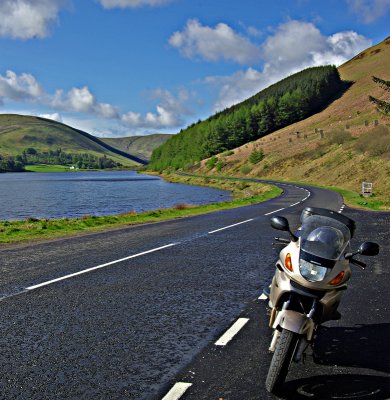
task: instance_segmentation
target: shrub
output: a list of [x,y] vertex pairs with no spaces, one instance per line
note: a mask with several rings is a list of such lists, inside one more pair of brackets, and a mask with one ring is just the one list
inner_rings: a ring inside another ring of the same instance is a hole
[[182,210],[190,208],[190,205],[188,204],[182,203],[178,203],[180,204],[177,204],[173,207],[178,210]]
[[230,150],[224,152],[220,155],[224,157],[229,156],[234,154],[234,151]]
[[256,164],[264,159],[264,154],[262,149],[256,150],[257,149],[253,150],[249,157],[249,161],[253,164]]
[[351,133],[343,129],[336,129],[332,131],[331,131],[327,134],[327,138],[329,142],[329,143],[334,144],[339,144],[337,145],[343,144],[348,141],[352,140],[352,136]]
[[245,181],[241,181],[238,186],[239,191],[240,190],[243,190],[251,186],[246,182]]
[[219,173],[224,167],[225,167],[226,163],[220,160],[220,162],[219,160],[216,164],[216,168]]
[[210,158],[206,161],[205,165],[206,163],[206,165],[209,169],[213,169],[216,165],[218,161],[218,158],[214,156]]
[[363,153],[367,153],[372,156],[381,156],[387,153],[390,153],[390,132],[388,127],[382,125],[374,128],[368,132],[361,135],[355,143],[355,149]]
[[242,166],[241,165],[240,172],[243,174],[247,174],[251,171],[251,167],[248,165],[246,164]]

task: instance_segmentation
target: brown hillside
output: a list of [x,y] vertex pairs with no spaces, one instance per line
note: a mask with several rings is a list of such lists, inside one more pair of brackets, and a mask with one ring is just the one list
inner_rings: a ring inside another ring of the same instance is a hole
[[[324,110],[306,119],[274,132],[256,141],[234,149],[234,154],[217,156],[226,165],[220,172],[227,174],[244,175],[285,180],[304,181],[319,184],[337,186],[359,192],[362,180],[373,182],[375,193],[390,206],[390,152],[383,150],[390,141],[390,134],[386,135],[386,127],[390,127],[390,117],[381,114],[369,100],[368,95],[390,102],[389,94],[372,81],[372,75],[390,81],[390,37],[377,45],[365,50],[338,68],[342,79],[353,82],[350,88],[339,98],[334,101]],[[378,129],[382,126],[384,130],[374,135],[381,143],[381,149],[377,151],[365,149],[362,144],[366,143],[372,129]],[[249,156],[255,148],[262,149],[265,155],[264,160],[253,166],[249,161]],[[336,130],[343,130],[349,139],[340,144],[333,139]],[[202,161],[200,171],[207,172],[205,161]]]

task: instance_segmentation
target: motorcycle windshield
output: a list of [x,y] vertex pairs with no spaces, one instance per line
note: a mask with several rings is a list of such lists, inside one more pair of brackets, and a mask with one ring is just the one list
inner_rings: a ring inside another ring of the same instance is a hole
[[301,238],[301,249],[320,258],[331,260],[337,260],[345,249],[350,239],[350,232],[347,226],[337,220],[327,217],[314,215],[307,218],[298,233]]

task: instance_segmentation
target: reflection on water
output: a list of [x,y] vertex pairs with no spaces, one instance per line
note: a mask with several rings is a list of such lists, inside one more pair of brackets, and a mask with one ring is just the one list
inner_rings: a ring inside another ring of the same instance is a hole
[[227,200],[231,197],[228,192],[211,188],[169,183],[157,177],[145,175],[140,175],[133,171],[117,171],[113,172],[25,173],[14,173],[0,174],[0,220],[24,219],[29,217],[46,218],[79,217],[85,215],[109,215],[122,213],[134,210],[138,212],[162,208],[172,207],[177,204],[206,204],[214,202]]

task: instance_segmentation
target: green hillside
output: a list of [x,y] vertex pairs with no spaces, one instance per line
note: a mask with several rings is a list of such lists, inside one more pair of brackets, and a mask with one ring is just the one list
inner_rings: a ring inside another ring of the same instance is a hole
[[[293,124],[277,130],[257,140],[242,145],[228,152],[222,153],[200,163],[200,167],[192,170],[198,173],[220,174],[303,182],[328,186],[333,186],[354,192],[358,205],[366,205],[378,209],[390,210],[390,116],[379,111],[375,103],[371,102],[369,96],[375,97],[383,102],[390,103],[390,91],[377,82],[390,81],[390,36],[380,43],[365,50],[338,68],[341,78],[352,83],[349,89],[320,112]],[[361,199],[359,195],[363,181],[373,183],[374,197]],[[261,152],[263,157],[253,157]]]
[[151,167],[157,170],[170,167],[177,168],[183,168],[216,154],[236,147],[264,136],[276,130],[308,117],[318,112],[329,104],[333,99],[341,94],[349,85],[341,80],[338,71],[335,66],[309,68],[286,78],[275,84],[265,89],[249,99],[187,128],[171,138],[153,152],[151,160]]
[[155,149],[167,141],[172,135],[168,134],[150,134],[152,135],[139,136],[135,136],[116,138],[101,138],[101,140],[113,147],[146,160],[150,160],[153,150]]
[[[72,159],[95,160],[99,165],[99,158],[105,158],[111,160],[115,163],[125,166],[133,166],[144,164],[145,161],[115,148],[95,137],[85,132],[55,121],[38,117],[9,114],[2,114],[0,117],[0,161],[13,160],[17,157],[20,160],[26,153],[29,161],[33,160],[37,162],[42,159],[47,159],[51,156],[50,160],[62,153],[62,160],[72,162]],[[79,155],[78,159],[75,155]]]

